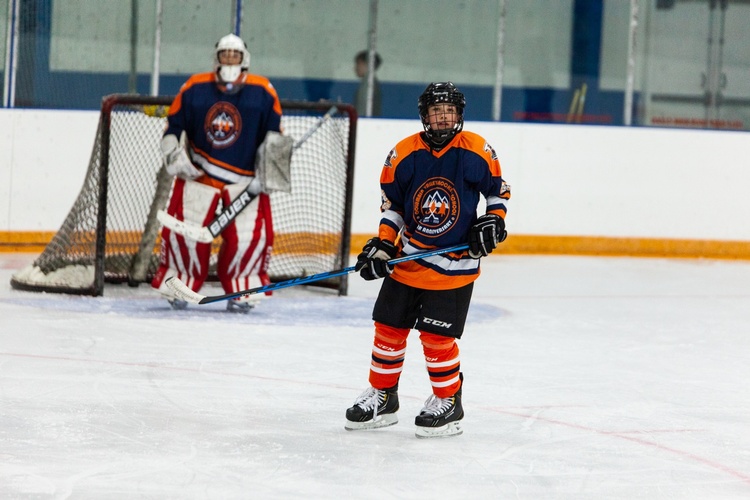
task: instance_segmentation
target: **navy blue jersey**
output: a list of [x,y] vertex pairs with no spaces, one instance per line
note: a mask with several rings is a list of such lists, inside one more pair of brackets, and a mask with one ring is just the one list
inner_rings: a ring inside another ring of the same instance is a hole
[[[440,151],[433,151],[418,133],[410,136],[398,143],[387,158],[381,174],[382,204],[379,237],[393,241],[401,232],[402,253],[409,254],[430,249],[452,246],[467,242],[470,228],[476,221],[480,195],[486,199],[486,213],[492,213],[504,218],[507,210],[506,204],[510,197],[510,188],[502,179],[500,163],[494,150],[480,135],[462,130]],[[392,275],[395,280],[414,287],[428,289],[454,289],[474,281],[479,276],[479,260],[470,258],[467,251],[430,257],[399,264]]]
[[210,178],[202,180],[217,187],[246,181],[254,176],[256,151],[266,136],[267,131],[280,131],[281,107],[275,90],[267,78],[255,75],[244,75],[242,85],[234,92],[224,92],[219,88],[216,73],[202,73],[193,76],[183,85],[170,108],[166,134],[174,134],[179,138],[182,132],[186,132],[191,160]]

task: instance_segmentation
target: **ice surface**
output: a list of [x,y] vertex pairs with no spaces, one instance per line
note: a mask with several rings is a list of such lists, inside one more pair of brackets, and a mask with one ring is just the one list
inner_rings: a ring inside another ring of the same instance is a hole
[[[418,336],[412,333],[400,389],[400,424],[376,431],[345,432],[344,411],[366,386],[373,329],[369,313],[380,284],[352,276],[348,298],[300,287],[281,290],[246,316],[227,313],[221,303],[174,311],[147,287],[108,286],[103,297],[95,298],[11,291],[9,276],[34,258],[23,254],[0,254],[0,498],[218,498],[454,498],[595,499],[672,498],[750,498],[750,262],[545,256],[493,256],[484,260],[464,337],[460,342],[466,416],[461,437],[426,440],[415,438],[413,420],[430,391]],[[202,293],[222,293],[208,287]]]

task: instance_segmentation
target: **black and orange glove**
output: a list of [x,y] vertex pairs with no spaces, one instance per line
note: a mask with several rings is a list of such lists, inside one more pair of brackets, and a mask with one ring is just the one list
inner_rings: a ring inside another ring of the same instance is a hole
[[388,240],[382,240],[378,237],[374,237],[367,241],[360,254],[358,255],[355,270],[359,272],[362,278],[369,281],[383,278],[393,272],[393,265],[389,265],[387,261],[396,257],[398,250],[394,244]]
[[469,234],[469,255],[475,259],[489,255],[496,247],[500,243],[507,237],[504,220],[500,216],[493,214],[486,214],[478,218],[477,222],[471,227]]

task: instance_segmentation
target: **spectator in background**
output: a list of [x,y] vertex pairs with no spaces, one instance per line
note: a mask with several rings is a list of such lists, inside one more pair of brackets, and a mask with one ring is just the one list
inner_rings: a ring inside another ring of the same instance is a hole
[[[361,79],[355,95],[355,105],[357,112],[360,116],[367,116],[367,96],[369,51],[365,50],[356,54],[355,59],[355,73]],[[372,112],[370,116],[380,116],[382,111],[382,101],[380,84],[376,77],[373,78],[373,91]],[[375,52],[374,63],[374,70],[376,73],[382,62],[382,58]]]

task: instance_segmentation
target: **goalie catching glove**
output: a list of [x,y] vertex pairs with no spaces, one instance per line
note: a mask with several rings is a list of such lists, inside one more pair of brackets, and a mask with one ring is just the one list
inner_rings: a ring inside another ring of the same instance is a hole
[[477,222],[471,227],[469,234],[469,255],[475,259],[489,255],[496,247],[500,243],[507,237],[504,220],[496,214],[486,214],[478,218]]
[[166,171],[171,175],[181,177],[188,180],[192,180],[201,176],[203,172],[194,166],[185,150],[180,144],[176,136],[171,134],[163,137],[161,141],[161,150]]
[[369,281],[383,278],[393,272],[393,265],[389,265],[387,261],[396,257],[398,250],[392,242],[388,240],[382,240],[377,237],[373,237],[367,242],[358,256],[355,270],[359,272],[362,278]]

